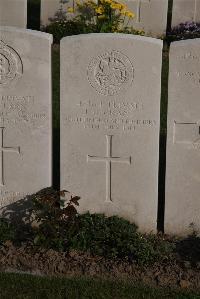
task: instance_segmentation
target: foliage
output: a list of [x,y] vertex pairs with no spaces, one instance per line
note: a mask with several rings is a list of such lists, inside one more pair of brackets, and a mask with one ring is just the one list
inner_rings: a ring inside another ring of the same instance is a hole
[[60,208],[60,195],[67,195],[67,191],[60,192],[37,194],[34,200],[34,210],[39,226],[35,230],[35,244],[43,247],[50,248],[62,251],[67,251],[71,249],[86,251],[93,255],[100,255],[109,258],[119,258],[131,261],[136,261],[141,264],[145,264],[152,263],[158,260],[160,261],[169,258],[172,248],[169,242],[163,240],[153,235],[143,235],[137,231],[136,225],[116,216],[108,217],[101,214],[91,214],[87,213],[79,216],[75,207],[79,205],[78,201],[81,198],[71,196],[65,208]]
[[88,251],[93,255],[101,255],[108,258],[117,258],[126,259],[130,261],[136,261],[140,264],[147,264],[167,259],[172,251],[172,245],[168,242],[161,239],[153,235],[143,235],[137,231],[137,226],[122,218],[116,216],[108,217],[102,214],[92,214],[86,213],[78,216],[78,230],[74,236],[71,236],[70,245],[71,248]]
[[175,27],[170,31],[167,34],[167,39],[169,42],[174,41],[189,39],[200,38],[200,23],[196,23],[192,21],[188,22],[182,23]]
[[2,244],[7,241],[9,240],[10,241],[14,240],[15,234],[13,225],[9,222],[10,221],[4,218],[0,218],[0,244]]
[[75,220],[77,213],[75,206],[79,205],[78,202],[80,198],[76,196],[72,197],[71,195],[66,207],[62,207],[64,201],[61,201],[61,197],[65,197],[69,192],[65,190],[61,191],[56,191],[52,192],[51,188],[48,188],[35,194],[33,198],[33,210],[35,218],[38,223],[38,228],[37,226],[33,229],[35,230],[34,235],[35,235],[34,242],[36,245],[40,245],[45,247],[50,248],[56,249],[61,251],[65,250],[68,246],[68,234],[72,233],[71,230],[74,230],[76,226],[76,222]]
[[55,15],[55,17],[50,19],[51,22],[45,29],[46,32],[53,34],[55,42],[59,42],[61,38],[68,35],[72,35],[88,33],[105,33],[109,32],[113,33],[117,33],[138,34],[142,35],[145,33],[143,31],[139,31],[128,25],[130,21],[134,17],[134,13],[128,10],[126,5],[125,5],[113,0],[100,0],[96,2],[92,0],[83,0],[83,2],[77,0],[73,7],[69,7],[66,12],[63,7],[64,0],[62,0],[60,8]]

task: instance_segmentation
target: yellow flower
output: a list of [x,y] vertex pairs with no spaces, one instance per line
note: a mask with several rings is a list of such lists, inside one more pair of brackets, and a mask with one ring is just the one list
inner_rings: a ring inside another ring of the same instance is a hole
[[129,11],[127,11],[126,16],[130,18],[134,18],[135,16],[135,14]]
[[74,8],[73,7],[69,7],[68,9],[67,7],[67,12],[70,13],[74,13]]
[[127,6],[121,3],[120,6],[121,4],[120,10],[124,10],[127,9]]
[[134,18],[135,16],[136,15],[132,12],[127,10],[123,10],[122,12],[121,10],[121,14],[126,16],[130,18]]
[[110,4],[112,5],[110,5],[112,9],[116,9],[120,10],[121,6],[121,4],[114,2],[112,3]]
[[96,13],[99,14],[103,14],[104,10],[102,6],[99,6],[99,7],[95,9]]

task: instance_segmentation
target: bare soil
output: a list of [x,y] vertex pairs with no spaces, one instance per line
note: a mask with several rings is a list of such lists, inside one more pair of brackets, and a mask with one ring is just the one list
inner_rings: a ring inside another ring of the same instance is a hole
[[97,256],[92,256],[84,252],[72,251],[69,253],[58,252],[53,250],[47,250],[36,247],[30,244],[25,244],[19,247],[15,246],[8,240],[0,249],[0,272],[23,272],[32,274],[54,276],[79,276],[83,275],[93,277],[102,277],[108,279],[131,279],[132,281],[145,283],[146,285],[163,287],[178,288],[196,290],[200,290],[200,266],[199,262],[194,265],[188,261],[184,261],[179,257],[170,262],[159,264],[159,263],[149,266],[142,266],[126,261],[105,259],[105,258]]

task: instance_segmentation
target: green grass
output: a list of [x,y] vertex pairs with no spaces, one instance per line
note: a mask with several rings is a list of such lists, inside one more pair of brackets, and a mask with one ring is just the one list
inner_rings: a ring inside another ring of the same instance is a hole
[[29,275],[0,273],[0,299],[9,299],[13,298],[18,299],[48,299],[90,299],[144,299],[200,299],[200,293],[187,292],[164,289],[154,289],[149,287],[145,287],[141,285],[135,285],[131,282],[114,281],[86,278],[69,278],[65,279],[40,277]]

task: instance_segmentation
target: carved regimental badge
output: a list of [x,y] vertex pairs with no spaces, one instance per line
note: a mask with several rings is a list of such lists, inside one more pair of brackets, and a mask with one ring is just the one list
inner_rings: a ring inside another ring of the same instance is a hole
[[134,74],[134,69],[129,59],[123,54],[117,51],[113,50],[113,51],[105,53],[92,60],[89,65],[87,71],[88,79],[92,87],[99,93],[107,96],[111,96],[117,94],[123,89],[130,85],[133,80]]
[[23,71],[23,67],[21,59],[17,52],[13,49],[0,40],[0,87],[2,87],[6,86],[13,81],[17,80],[18,79],[22,76]]

